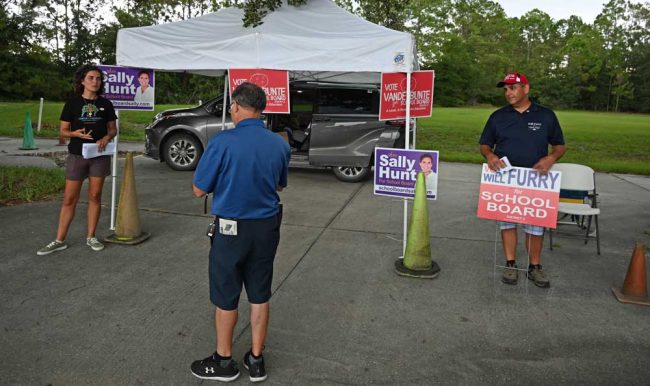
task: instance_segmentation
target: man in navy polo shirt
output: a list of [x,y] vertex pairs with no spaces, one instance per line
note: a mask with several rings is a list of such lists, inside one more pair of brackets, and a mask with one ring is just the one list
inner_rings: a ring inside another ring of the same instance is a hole
[[226,381],[235,380],[240,374],[237,364],[232,358],[232,338],[238,315],[237,309],[242,286],[245,286],[250,306],[252,342],[250,350],[244,355],[243,362],[252,382],[264,381],[267,377],[262,352],[267,333],[274,259],[280,237],[281,209],[277,192],[287,185],[288,165],[290,157],[290,147],[283,138],[267,129],[259,118],[266,105],[266,96],[261,88],[251,83],[243,83],[233,91],[230,112],[235,129],[220,132],[211,138],[196,170],[193,182],[193,192],[198,198],[213,192],[212,213],[215,217],[215,225],[209,257],[209,276],[210,298],[215,307],[216,351],[206,359],[194,361],[191,366],[192,373],[199,378]]
[[[523,73],[508,73],[503,80],[497,84],[497,88],[503,88],[508,105],[497,110],[489,117],[479,141],[481,154],[485,157],[490,168],[496,172],[506,165],[500,158],[506,156],[513,166],[533,168],[544,174],[548,173],[553,164],[563,156],[566,151],[562,131],[557,118],[553,111],[530,100],[528,96],[530,88],[528,80]],[[539,287],[548,288],[550,283],[540,265],[543,242],[544,228],[530,225],[522,225],[526,235],[526,246],[529,258],[527,277]],[[518,273],[516,269],[517,225],[513,223],[499,222],[506,261],[506,268],[503,273],[502,281],[507,284],[517,284]],[[549,143],[553,149],[548,153]]]

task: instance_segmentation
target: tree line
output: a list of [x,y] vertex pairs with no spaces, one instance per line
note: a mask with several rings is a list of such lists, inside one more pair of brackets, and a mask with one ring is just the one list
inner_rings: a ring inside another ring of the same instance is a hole
[[[610,0],[602,5],[602,10],[593,23],[587,23],[575,16],[556,21],[542,11],[534,9],[519,17],[508,17],[498,3],[488,0],[336,0],[337,4],[370,21],[394,29],[410,32],[416,37],[421,68],[436,70],[435,103],[442,106],[454,106],[503,103],[502,97],[495,89],[495,84],[507,71],[521,71],[531,80],[531,93],[539,102],[555,108],[606,111],[650,112],[650,4],[621,0]],[[39,98],[62,100],[71,92],[71,79],[75,68],[85,63],[115,64],[115,43],[118,29],[165,23],[192,18],[230,6],[244,7],[243,25],[253,26],[264,23],[264,15],[284,5],[281,0],[150,0],[127,0],[116,2],[97,0],[0,0],[0,100],[25,100]],[[156,99],[158,103],[190,103],[219,94],[222,89],[221,80],[185,73],[157,72],[156,77]],[[288,6],[299,6],[310,0],[291,0]]]

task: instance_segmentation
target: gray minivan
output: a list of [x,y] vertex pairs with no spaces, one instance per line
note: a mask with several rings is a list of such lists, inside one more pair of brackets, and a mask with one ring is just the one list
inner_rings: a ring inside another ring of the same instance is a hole
[[[264,118],[269,129],[285,137],[291,146],[292,154],[290,166],[331,168],[338,179],[347,182],[358,182],[369,176],[375,147],[403,147],[405,120],[379,121],[379,86],[372,84],[351,84],[312,82],[291,82],[290,87],[290,114],[266,114]],[[210,137],[222,128],[223,101],[221,95],[195,108],[167,110],[156,115],[153,121],[145,130],[145,155],[165,162],[174,170],[194,170]],[[226,114],[226,129],[232,128],[233,124]]]

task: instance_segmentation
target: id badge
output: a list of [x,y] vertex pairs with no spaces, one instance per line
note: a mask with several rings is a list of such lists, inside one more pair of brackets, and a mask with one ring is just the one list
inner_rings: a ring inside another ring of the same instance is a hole
[[237,234],[237,221],[235,220],[231,220],[220,218],[219,221],[219,233],[223,235],[227,235],[236,236]]

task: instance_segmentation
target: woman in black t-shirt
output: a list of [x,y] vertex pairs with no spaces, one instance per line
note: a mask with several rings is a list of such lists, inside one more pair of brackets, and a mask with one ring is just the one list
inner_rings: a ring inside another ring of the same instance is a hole
[[39,250],[37,255],[44,255],[67,248],[65,241],[70,224],[74,216],[83,181],[88,177],[88,217],[86,243],[95,251],[103,250],[104,246],[94,237],[101,210],[101,198],[104,181],[106,176],[110,175],[110,155],[86,159],[82,155],[83,143],[96,143],[99,152],[103,152],[107,145],[117,134],[115,110],[111,102],[101,96],[103,89],[102,71],[94,65],[84,65],[77,70],[74,77],[75,94],[64,106],[60,119],[60,136],[64,138],[71,138],[68,147],[69,153],[66,163],[65,177],[66,181],[62,206],[60,212],[56,239]]

